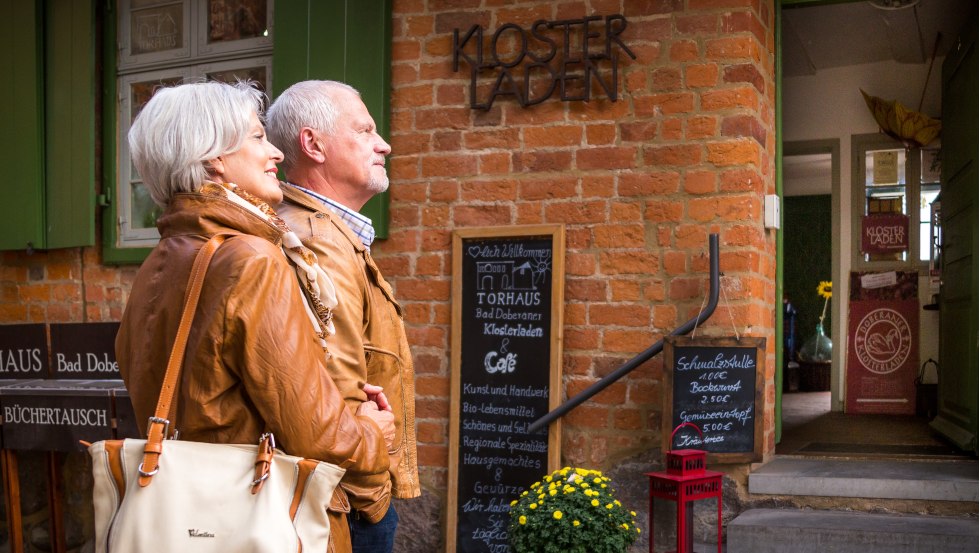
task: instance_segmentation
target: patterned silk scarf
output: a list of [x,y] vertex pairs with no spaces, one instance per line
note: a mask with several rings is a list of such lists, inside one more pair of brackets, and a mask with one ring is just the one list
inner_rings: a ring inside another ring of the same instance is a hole
[[208,181],[198,190],[204,195],[224,197],[271,223],[282,232],[282,249],[288,259],[295,268],[301,286],[305,292],[302,296],[308,315],[324,350],[327,351],[326,336],[333,335],[335,331],[332,320],[334,307],[338,304],[336,289],[330,277],[319,266],[316,255],[302,244],[297,236],[266,202],[231,183],[216,183]]

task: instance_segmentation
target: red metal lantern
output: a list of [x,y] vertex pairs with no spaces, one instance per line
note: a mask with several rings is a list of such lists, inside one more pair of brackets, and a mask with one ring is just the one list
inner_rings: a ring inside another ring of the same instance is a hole
[[[693,506],[690,502],[717,497],[717,520],[718,530],[717,541],[718,553],[722,552],[722,477],[724,473],[706,470],[706,452],[702,450],[684,449],[682,450],[667,450],[665,458],[666,471],[645,473],[650,479],[649,538],[649,552],[654,553],[654,498],[677,502],[677,529],[675,553],[693,553]],[[678,430],[685,426],[693,427],[703,436],[699,426],[689,422],[685,422],[675,428],[671,436],[671,446]]]

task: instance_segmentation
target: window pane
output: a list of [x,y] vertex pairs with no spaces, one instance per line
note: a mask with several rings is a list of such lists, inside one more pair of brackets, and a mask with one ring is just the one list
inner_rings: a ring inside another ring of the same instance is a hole
[[268,92],[268,80],[266,67],[261,66],[238,69],[213,71],[206,74],[208,80],[213,80],[230,83],[234,83],[239,80],[249,80],[257,82],[261,90]]
[[131,100],[130,104],[131,108],[130,121],[134,120],[144,106],[158,89],[169,86],[173,86],[181,82],[182,78],[171,78],[167,79],[163,79],[131,83]]
[[267,19],[267,0],[209,0],[208,5],[208,43],[225,42],[259,37],[268,36]]
[[[865,153],[865,202],[864,215],[909,214],[908,197],[906,183],[906,153],[904,149],[888,149],[870,150]],[[863,254],[864,261],[902,261],[908,259],[908,252],[895,252],[897,253]],[[913,219],[909,225],[916,225],[918,221]],[[906,231],[912,232],[913,228]]]
[[920,197],[918,214],[919,230],[919,261],[930,261],[930,232],[931,204],[938,196],[940,189],[939,184],[922,184],[920,190]]
[[183,3],[172,3],[143,9],[133,9],[131,13],[131,34],[130,55],[136,55],[160,52],[183,48],[185,39],[183,35]]
[[155,223],[157,218],[162,214],[162,209],[153,202],[148,191],[142,182],[135,182],[131,184],[131,198],[132,202],[131,223],[131,227],[135,229],[152,229],[156,227]]

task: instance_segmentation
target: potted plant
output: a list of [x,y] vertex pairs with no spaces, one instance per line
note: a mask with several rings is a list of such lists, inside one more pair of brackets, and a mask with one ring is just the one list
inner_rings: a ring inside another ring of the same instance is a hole
[[511,548],[516,553],[625,553],[635,540],[640,531],[635,522],[636,513],[629,510],[618,501],[610,479],[597,470],[565,467],[550,474],[534,484],[511,503],[508,531]]

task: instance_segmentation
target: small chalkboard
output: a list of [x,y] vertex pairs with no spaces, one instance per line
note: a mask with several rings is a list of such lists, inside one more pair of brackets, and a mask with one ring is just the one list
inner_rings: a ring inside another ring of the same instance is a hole
[[507,531],[509,505],[521,492],[550,471],[557,470],[560,457],[560,422],[532,435],[527,433],[528,425],[558,405],[560,400],[564,262],[564,227],[559,225],[461,229],[453,233],[453,264],[450,450],[446,545],[446,553],[503,553],[509,551]]
[[[765,338],[745,337],[739,338],[696,338],[669,336],[664,339],[664,411],[662,432],[664,449],[696,449],[708,451],[708,462],[735,463],[762,461],[763,416],[760,411],[764,396],[764,380]],[[673,429],[684,422],[690,422],[702,429],[703,437],[694,432],[679,432],[671,445],[670,440]]]

